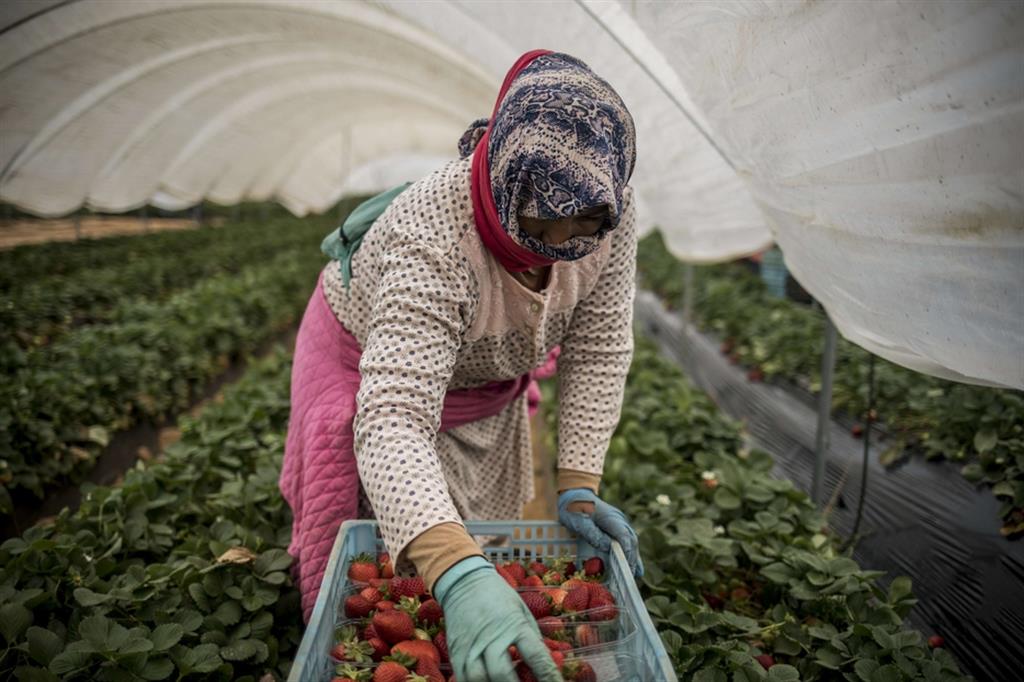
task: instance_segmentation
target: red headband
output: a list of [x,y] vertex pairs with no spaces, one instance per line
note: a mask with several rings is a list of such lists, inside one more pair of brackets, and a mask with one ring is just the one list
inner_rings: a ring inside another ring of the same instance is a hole
[[516,75],[537,57],[552,53],[548,50],[533,50],[522,55],[508,71],[499,93],[486,131],[480,140],[474,152],[470,182],[476,228],[484,244],[505,269],[511,272],[522,272],[536,267],[552,265],[555,260],[533,252],[514,241],[504,228],[500,220],[494,200],[490,178],[488,159],[489,135],[502,102]]

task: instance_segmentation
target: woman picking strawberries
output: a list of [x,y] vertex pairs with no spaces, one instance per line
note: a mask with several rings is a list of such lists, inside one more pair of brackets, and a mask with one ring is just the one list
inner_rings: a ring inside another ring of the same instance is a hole
[[601,550],[620,541],[636,575],[642,573],[635,534],[622,513],[597,497],[604,456],[618,419],[631,353],[636,240],[632,191],[627,185],[635,162],[635,129],[629,113],[616,92],[579,60],[564,54],[536,51],[523,55],[507,74],[490,120],[476,121],[459,142],[463,157],[406,189],[377,198],[390,203],[362,239],[344,231],[324,241],[332,255],[306,311],[297,340],[292,380],[292,413],[280,486],[294,513],[292,544],[306,619],[312,610],[337,528],[344,519],[375,517],[398,569],[414,567],[443,606],[454,674],[460,682],[516,679],[508,649],[513,643],[539,680],[561,679],[522,600],[497,573],[463,525],[463,519],[517,519],[533,493],[526,389],[531,375],[559,345],[559,511],[562,523]]

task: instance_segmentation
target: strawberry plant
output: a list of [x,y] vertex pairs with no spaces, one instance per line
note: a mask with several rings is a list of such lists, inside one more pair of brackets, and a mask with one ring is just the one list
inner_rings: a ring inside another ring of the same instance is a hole
[[[961,384],[929,377],[878,358],[876,365],[876,416],[889,439],[887,462],[896,462],[906,453],[919,453],[930,459],[944,458],[963,463],[963,475],[970,481],[989,484],[1001,503],[1002,533],[1008,536],[1024,533],[1024,394],[1016,391]],[[781,380],[815,393],[819,389],[824,317],[819,310],[771,296],[761,280],[742,265],[694,266],[693,314],[697,327],[722,337],[722,350],[732,361],[748,367],[750,379]],[[840,337],[838,344],[832,407],[858,420],[864,420],[868,411],[868,352]],[[641,240],[638,251],[638,266],[642,283],[661,296],[671,308],[680,308],[683,297],[683,265],[668,252],[658,232]]]
[[[915,602],[907,578],[895,578],[886,593],[875,583],[882,573],[864,570],[839,550],[823,519],[805,495],[795,490],[790,482],[771,477],[771,456],[743,448],[739,424],[719,413],[707,396],[690,386],[680,371],[640,340],[629,376],[621,419],[606,458],[602,496],[628,513],[638,534],[646,571],[641,583],[647,606],[682,679],[710,680],[963,680],[952,657],[942,648],[929,649],[918,632],[904,628],[903,620]],[[549,421],[556,411],[547,408]]]
[[82,506],[75,512],[64,511],[52,525],[36,527],[0,545],[0,632],[7,645],[0,656],[0,678],[24,680],[256,680],[267,674],[282,680],[301,635],[299,600],[288,573],[291,561],[285,550],[289,540],[291,516],[276,487],[288,417],[290,364],[283,350],[248,370],[244,379],[226,392],[223,403],[209,405],[198,418],[183,420],[181,441],[168,449],[163,460],[129,470],[121,487],[86,487]]
[[123,254],[111,262],[66,274],[35,275],[0,294],[0,344],[8,350],[0,354],[0,362],[5,368],[17,364],[19,355],[15,346],[32,347],[49,343],[75,327],[113,321],[117,307],[130,300],[159,301],[178,290],[195,285],[197,281],[218,274],[233,274],[250,265],[268,260],[282,251],[299,248],[309,249],[329,228],[321,221],[279,221],[268,225],[238,225],[217,229],[189,230],[174,234],[175,239],[160,251],[143,255],[134,252],[139,240],[128,241]]

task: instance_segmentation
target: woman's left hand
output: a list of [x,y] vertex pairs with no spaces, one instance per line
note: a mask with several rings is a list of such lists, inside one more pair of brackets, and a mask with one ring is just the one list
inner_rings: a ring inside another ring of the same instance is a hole
[[604,502],[591,490],[584,488],[576,488],[563,491],[559,496],[558,503],[559,519],[564,526],[584,539],[598,550],[605,552],[610,550],[612,539],[616,540],[621,546],[634,576],[639,577],[644,573],[643,564],[639,554],[637,536],[624,513],[617,508]]

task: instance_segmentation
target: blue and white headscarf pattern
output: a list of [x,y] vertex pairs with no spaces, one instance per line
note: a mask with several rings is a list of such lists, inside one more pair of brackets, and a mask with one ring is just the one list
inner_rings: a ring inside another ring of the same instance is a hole
[[[623,193],[633,171],[636,156],[635,129],[632,117],[616,91],[581,61],[569,55],[554,53],[535,58],[515,79],[500,106],[489,140],[488,159],[493,196],[502,225],[512,239],[531,251],[556,260],[575,260],[596,251],[601,241],[618,224],[622,209]],[[608,205],[608,219],[594,237],[574,237],[558,246],[546,245],[519,228],[517,216],[556,220],[599,205]],[[470,155],[486,129],[488,119],[477,119],[464,134],[458,146],[463,157]]]

